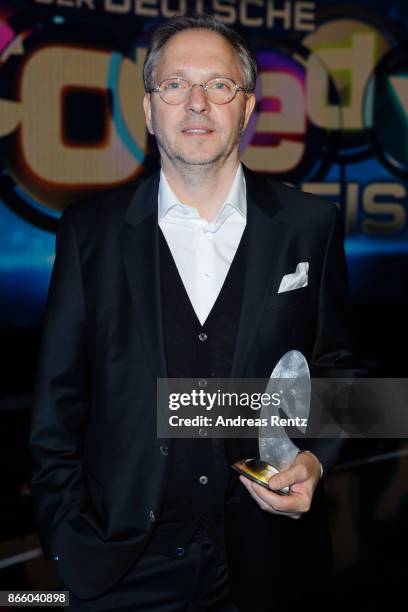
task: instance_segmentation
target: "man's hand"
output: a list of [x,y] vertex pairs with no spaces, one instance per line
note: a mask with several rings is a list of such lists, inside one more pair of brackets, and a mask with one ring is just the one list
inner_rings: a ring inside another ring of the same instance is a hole
[[[320,479],[320,463],[316,456],[311,453],[307,452],[298,455],[290,466],[290,467],[271,477],[268,482],[270,490],[254,482],[243,476],[239,476],[240,480],[260,507],[267,512],[284,515],[294,518],[299,518],[310,509],[314,492]],[[286,486],[290,486],[290,495],[282,495],[273,492]]]

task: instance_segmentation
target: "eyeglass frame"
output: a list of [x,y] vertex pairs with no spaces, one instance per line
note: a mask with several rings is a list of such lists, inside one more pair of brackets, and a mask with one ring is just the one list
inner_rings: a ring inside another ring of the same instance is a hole
[[248,94],[249,93],[247,89],[239,86],[234,80],[228,77],[213,77],[209,79],[204,83],[192,83],[187,79],[183,77],[177,76],[178,77],[173,77],[175,81],[177,79],[184,81],[189,84],[189,88],[186,91],[185,98],[180,102],[176,103],[172,103],[165,100],[161,95],[161,91],[160,87],[165,81],[172,80],[172,76],[161,80],[157,86],[147,91],[147,94],[158,93],[161,100],[167,104],[176,106],[184,103],[188,96],[191,92],[194,86],[198,85],[203,88],[203,89],[208,100],[207,85],[210,81],[218,79],[225,79],[231,82],[235,86],[235,91],[231,99],[225,102],[213,102],[214,104],[221,105],[227,104],[233,101],[239,91],[243,91]]

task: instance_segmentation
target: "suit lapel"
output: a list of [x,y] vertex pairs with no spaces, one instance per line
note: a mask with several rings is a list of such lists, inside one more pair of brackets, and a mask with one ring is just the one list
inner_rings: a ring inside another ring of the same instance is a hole
[[231,377],[243,377],[247,358],[255,340],[258,327],[266,299],[271,290],[276,291],[280,281],[278,264],[285,224],[281,218],[282,207],[277,198],[270,183],[243,166],[245,175],[247,198],[247,232],[248,248],[243,271],[244,277],[244,283],[239,324],[231,373]]
[[138,187],[127,210],[121,245],[124,263],[143,343],[154,377],[166,377],[166,367],[161,314],[161,298],[159,268],[158,227],[157,207],[158,199],[159,172],[156,172]]

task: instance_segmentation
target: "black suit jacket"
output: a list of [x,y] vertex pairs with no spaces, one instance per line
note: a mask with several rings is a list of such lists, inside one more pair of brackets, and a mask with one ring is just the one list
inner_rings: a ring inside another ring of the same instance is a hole
[[[85,203],[72,205],[62,215],[57,237],[56,258],[49,291],[33,409],[30,443],[33,461],[32,490],[37,523],[45,556],[59,555],[60,571],[65,583],[78,597],[93,598],[113,586],[141,553],[160,510],[172,442],[156,438],[156,378],[167,376],[161,322],[158,246],[157,200],[159,177],[158,172],[137,185],[114,190]],[[303,351],[311,366],[332,366],[350,355],[349,316],[345,260],[338,212],[335,205],[271,180],[265,179],[244,168],[247,190],[248,254],[245,265],[241,314],[231,377],[268,377],[280,357],[291,348]],[[310,540],[322,521],[302,517],[299,521],[262,512],[237,480],[228,505],[231,514],[227,536],[236,572],[257,557],[260,564],[269,563],[278,533],[293,545],[304,532]],[[284,293],[276,293],[283,275],[293,272],[300,261],[309,261],[309,286]],[[314,449],[327,474],[336,458],[337,444],[313,439]],[[164,443],[170,447],[169,455],[161,453]]]

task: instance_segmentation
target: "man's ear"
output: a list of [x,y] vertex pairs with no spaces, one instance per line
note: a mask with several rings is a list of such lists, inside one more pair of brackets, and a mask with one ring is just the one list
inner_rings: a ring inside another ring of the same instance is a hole
[[248,123],[256,104],[256,97],[254,93],[251,93],[247,95],[245,110],[245,113],[243,131],[246,129]]
[[154,131],[152,126],[151,109],[151,99],[150,94],[146,93],[144,94],[143,103],[143,107],[145,115],[145,120],[147,128],[150,134],[154,135]]

